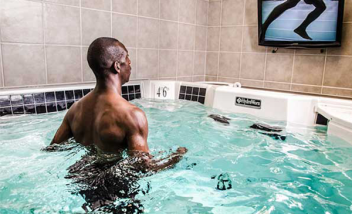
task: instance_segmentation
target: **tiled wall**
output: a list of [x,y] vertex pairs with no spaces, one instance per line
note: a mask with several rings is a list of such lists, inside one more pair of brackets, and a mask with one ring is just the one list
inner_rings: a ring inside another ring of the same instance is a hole
[[31,86],[55,85],[90,82],[95,79],[86,62],[86,52],[91,41],[100,36],[111,36],[119,39],[128,47],[132,62],[132,79],[163,79],[168,80],[241,82],[243,86],[317,94],[322,94],[352,98],[352,0],[345,0],[345,10],[343,40],[343,47],[325,50],[295,50],[279,49],[274,55],[271,48],[257,46],[257,0],[83,0],[0,0],[0,34],[1,38],[0,61],[0,89]]
[[[75,90],[65,88],[65,90],[49,90],[44,92],[30,93],[21,93],[13,95],[0,95],[0,117],[5,116],[27,114],[39,114],[55,112],[59,111],[63,111],[70,108],[73,104],[89,93],[94,88],[74,89]],[[122,97],[129,101],[136,99],[142,98],[141,85],[129,85],[127,86],[122,86]]]
[[352,98],[352,0],[345,0],[345,9],[343,29],[343,39],[342,48],[325,49],[322,53],[320,49],[298,50],[279,49],[276,53],[272,53],[273,48],[267,48],[257,45],[258,36],[257,23],[257,0],[210,0],[209,4],[208,21],[207,57],[206,68],[206,80],[211,81],[240,82],[245,86],[278,90],[337,96]]
[[94,81],[95,79],[86,62],[86,55],[89,44],[96,38],[102,36],[115,37],[125,44],[128,49],[132,63],[132,74],[131,79],[164,79],[194,81],[204,80],[205,76],[206,44],[208,1],[204,0],[0,0],[0,34],[1,40],[0,59],[0,89],[19,87],[68,84]]

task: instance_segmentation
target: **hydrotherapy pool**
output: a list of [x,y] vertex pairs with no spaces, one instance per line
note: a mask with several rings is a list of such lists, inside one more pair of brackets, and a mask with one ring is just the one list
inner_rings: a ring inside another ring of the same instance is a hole
[[[146,112],[149,123],[149,144],[153,155],[160,156],[159,151],[167,151],[171,148],[175,149],[179,146],[185,146],[189,150],[184,159],[174,168],[139,180],[139,191],[136,197],[145,213],[352,213],[352,185],[352,147],[345,142],[337,140],[332,141],[327,138],[324,128],[306,127],[303,135],[286,130],[286,137],[285,141],[261,134],[260,131],[249,128],[254,122],[266,122],[272,125],[281,125],[285,123],[266,121],[244,114],[229,113],[206,107],[196,102],[182,101],[166,101],[142,99],[131,101]],[[76,147],[68,151],[49,153],[39,150],[49,144],[65,113],[65,112],[44,115],[26,115],[18,117],[0,117],[0,172],[0,213],[83,213],[82,205],[86,202],[77,191],[80,187],[64,177],[68,174],[67,168],[79,160],[87,152],[84,148]],[[232,183],[232,189],[217,190],[219,175],[228,176]],[[207,116],[215,113],[231,118],[227,127]],[[129,202],[124,198],[116,201],[117,205]]]

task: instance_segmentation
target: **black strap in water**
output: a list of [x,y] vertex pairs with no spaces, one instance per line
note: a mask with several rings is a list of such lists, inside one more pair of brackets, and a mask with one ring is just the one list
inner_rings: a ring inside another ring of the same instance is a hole
[[269,132],[280,132],[284,129],[283,128],[275,126],[271,126],[266,124],[258,123],[256,123],[251,126],[250,127],[250,128],[255,129],[256,129]]
[[224,124],[229,125],[229,122],[228,121],[232,119],[216,114],[212,114],[207,117],[209,117],[216,121],[221,123]]

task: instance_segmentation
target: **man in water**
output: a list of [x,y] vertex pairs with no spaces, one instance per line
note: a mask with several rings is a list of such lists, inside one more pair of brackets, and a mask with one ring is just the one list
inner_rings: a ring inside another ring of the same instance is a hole
[[[146,116],[144,112],[124,99],[121,95],[121,89],[122,85],[129,81],[131,70],[131,62],[129,58],[128,52],[124,45],[116,39],[103,37],[97,39],[89,46],[87,58],[90,67],[93,71],[96,78],[96,86],[94,90],[72,106],[66,114],[50,145],[46,150],[49,150],[58,144],[62,144],[72,137],[80,144],[94,149],[94,154],[100,158],[91,158],[92,156],[84,158],[69,168],[69,178],[75,178],[78,183],[95,184],[95,186],[109,186],[109,188],[100,188],[109,191],[119,185],[123,186],[125,177],[131,174],[130,167],[124,167],[125,164],[132,164],[133,171],[144,172],[154,172],[171,167],[181,160],[187,149],[183,147],[178,148],[177,151],[165,158],[156,160],[150,155],[147,141],[148,133],[148,124]],[[93,209],[100,206],[110,200],[109,204],[119,196],[114,193],[110,198],[109,193],[100,194],[96,192],[100,189],[95,187],[84,191],[82,194]],[[132,163],[126,163],[126,161],[121,161],[122,157],[122,152],[126,149]],[[122,180],[119,183],[114,177],[116,172]],[[87,162],[95,163],[87,167]],[[107,159],[106,164],[100,159]],[[100,196],[109,198],[99,198]],[[134,174],[132,177],[137,178]]]
[[[307,34],[306,30],[309,25],[314,21],[326,10],[326,6],[323,0],[305,0],[303,1],[307,4],[312,4],[316,7],[315,8],[311,13],[309,13],[305,20],[301,23],[302,24],[293,31],[303,38],[308,40],[312,40],[312,38]],[[266,20],[263,25],[263,30],[261,35],[264,39],[267,30],[270,24],[287,10],[296,6],[300,1],[301,0],[288,0],[283,3],[275,7]]]

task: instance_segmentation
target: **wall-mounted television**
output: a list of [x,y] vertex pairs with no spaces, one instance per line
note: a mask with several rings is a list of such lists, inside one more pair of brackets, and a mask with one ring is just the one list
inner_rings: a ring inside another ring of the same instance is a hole
[[335,47],[341,46],[341,39],[343,19],[344,0],[258,0],[258,19],[259,45],[276,47],[297,48],[312,48]]

